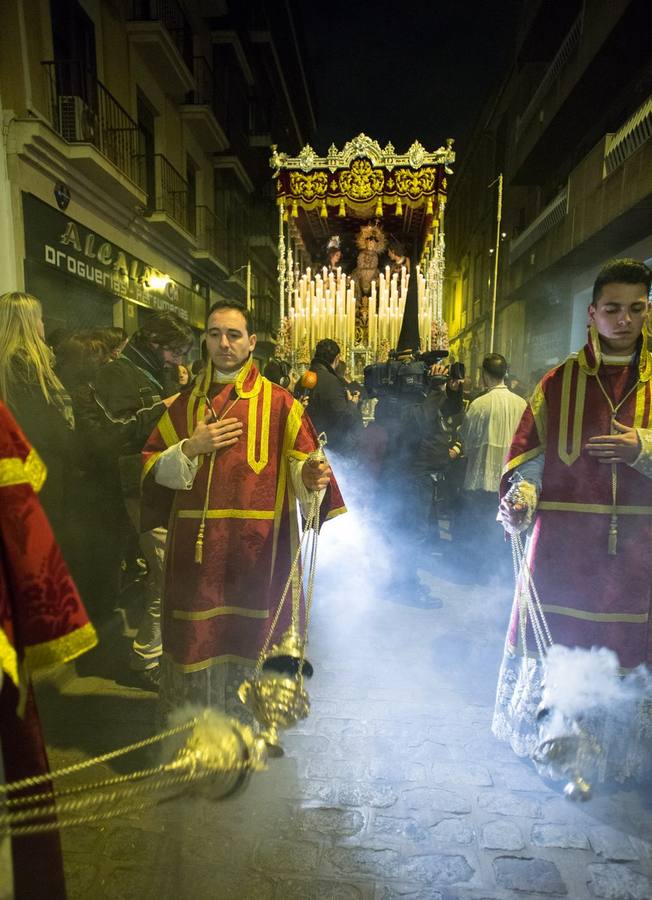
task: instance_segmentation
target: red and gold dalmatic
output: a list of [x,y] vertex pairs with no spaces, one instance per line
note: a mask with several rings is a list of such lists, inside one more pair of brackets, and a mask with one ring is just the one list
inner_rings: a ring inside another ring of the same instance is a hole
[[[287,391],[261,376],[250,358],[234,384],[214,384],[211,365],[191,391],[181,395],[168,409],[145,446],[143,479],[143,528],[168,522],[169,533],[166,564],[162,624],[164,650],[181,670],[190,674],[220,663],[253,664],[268,633],[299,541],[296,500],[289,472],[289,459],[304,460],[317,446],[317,436],[301,405]],[[154,483],[152,468],[163,450],[192,435],[195,425],[206,418],[208,401],[217,417],[236,418],[243,424],[243,434],[234,446],[217,452],[209,484],[210,457],[202,455],[191,491],[172,491]],[[345,510],[339,490],[333,480],[321,506],[322,518],[330,518]],[[275,635],[288,626],[292,600],[289,596]],[[205,524],[201,562],[196,562],[196,545],[202,520]]]
[[[652,663],[652,636],[650,625],[652,573],[652,480],[625,464],[614,466],[599,463],[583,450],[588,438],[612,432],[612,407],[620,424],[650,428],[652,363],[647,348],[643,345],[637,370],[630,365],[604,365],[596,335],[592,331],[587,346],[542,379],[524,413],[510,449],[501,486],[502,495],[510,488],[509,475],[519,466],[545,452],[542,487],[529,547],[530,567],[554,642],[573,647],[607,647],[617,653],[623,669],[630,669],[644,662]],[[507,639],[507,651],[521,655],[517,607],[515,603]],[[528,624],[527,638],[529,654],[537,647]]]
[[[45,467],[4,404],[0,403],[0,665],[2,672],[0,695],[0,751],[6,781],[14,781],[48,772],[48,760],[30,680],[32,674],[40,669],[71,660],[95,645],[98,641],[36,495],[46,479]],[[55,898],[65,897],[59,838],[55,832],[16,838],[12,846],[13,875],[5,872],[3,877],[13,877],[13,896],[20,898],[44,896]],[[33,792],[49,792],[48,784],[41,784]]]

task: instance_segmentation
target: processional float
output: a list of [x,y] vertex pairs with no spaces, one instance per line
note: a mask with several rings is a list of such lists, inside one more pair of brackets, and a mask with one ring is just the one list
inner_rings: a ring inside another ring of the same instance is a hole
[[[332,144],[325,156],[320,156],[307,144],[295,158],[273,148],[270,164],[274,172],[279,224],[278,257],[280,327],[275,355],[299,369],[309,363],[316,344],[322,337],[336,340],[353,373],[358,375],[366,364],[385,361],[398,340],[410,277],[418,279],[419,327],[422,351],[447,347],[447,333],[442,314],[442,301],[445,252],[444,217],[448,178],[455,158],[452,139],[435,151],[428,151],[416,140],[406,153],[398,153],[390,142],[384,148],[362,133],[339,150]],[[415,270],[387,263],[383,256],[389,240],[397,241],[417,265]],[[324,252],[331,245],[349,252],[348,265],[324,266]]]

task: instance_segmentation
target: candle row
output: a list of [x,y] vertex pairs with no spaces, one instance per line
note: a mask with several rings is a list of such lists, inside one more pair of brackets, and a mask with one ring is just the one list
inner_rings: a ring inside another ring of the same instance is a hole
[[[294,353],[306,342],[312,353],[319,339],[329,338],[336,341],[344,353],[355,347],[355,332],[357,300],[353,283],[340,268],[333,270],[323,269],[315,273],[308,267],[294,287],[289,313],[292,330],[292,349]],[[391,273],[388,266],[372,284],[367,309],[368,334],[365,344],[375,358],[381,344],[385,342],[393,349],[397,346],[403,319],[410,276],[404,267],[398,272]],[[432,323],[437,320],[433,306],[435,291],[417,266],[418,321],[423,350],[430,349]]]

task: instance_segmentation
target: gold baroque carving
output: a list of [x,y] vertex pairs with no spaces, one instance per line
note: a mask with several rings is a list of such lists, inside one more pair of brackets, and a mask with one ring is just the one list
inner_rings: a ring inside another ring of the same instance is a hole
[[434,193],[436,185],[436,170],[433,168],[423,168],[419,170],[405,169],[397,169],[394,176],[398,193],[403,194],[415,199],[424,194]]
[[327,169],[332,173],[339,169],[349,168],[355,159],[367,159],[372,166],[383,167],[390,171],[397,167],[408,166],[415,169],[425,165],[441,165],[450,166],[455,160],[455,153],[453,149],[453,139],[448,138],[445,145],[434,151],[426,151],[419,141],[414,142],[405,154],[398,154],[390,142],[383,148],[374,140],[362,133],[346,144],[340,152],[335,145],[331,145],[325,157],[319,156],[310,145],[306,145],[295,158],[283,153],[279,153],[276,145],[272,145],[270,165],[277,175],[281,169],[290,170],[300,169],[304,172],[322,168]]
[[305,175],[297,172],[292,172],[290,176],[290,186],[291,194],[295,196],[299,196],[304,200],[308,202],[316,198],[323,197],[326,195],[328,187],[328,177],[325,172],[321,172],[317,171],[309,175]]
[[382,171],[373,168],[368,160],[360,159],[355,159],[351,165],[350,169],[341,172],[339,176],[340,190],[350,199],[356,201],[367,200],[382,193],[384,185],[384,175]]

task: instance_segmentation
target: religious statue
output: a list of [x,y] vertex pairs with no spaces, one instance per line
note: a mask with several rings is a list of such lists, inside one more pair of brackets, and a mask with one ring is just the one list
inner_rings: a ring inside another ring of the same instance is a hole
[[368,297],[371,291],[371,283],[378,280],[379,272],[378,264],[380,255],[384,252],[387,244],[385,235],[381,226],[377,223],[369,223],[361,227],[356,240],[356,244],[360,251],[357,258],[357,266],[350,275],[356,286],[356,298]]

